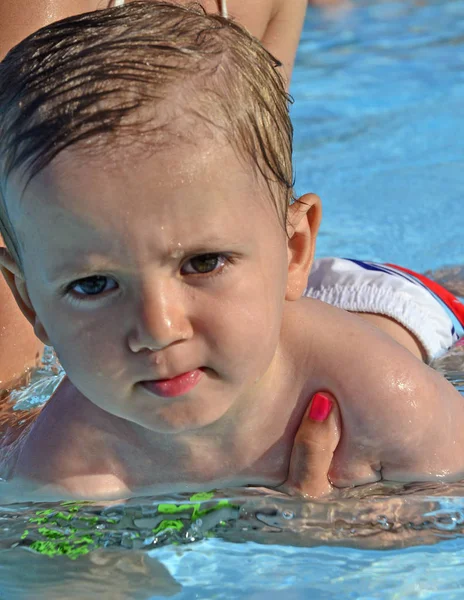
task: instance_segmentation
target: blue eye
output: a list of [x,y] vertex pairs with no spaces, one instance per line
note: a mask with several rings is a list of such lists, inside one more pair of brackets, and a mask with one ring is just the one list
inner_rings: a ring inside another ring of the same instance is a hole
[[220,254],[203,254],[191,258],[182,266],[182,274],[196,274],[198,275],[211,273],[221,268],[225,265],[227,258]]
[[103,293],[117,288],[118,286],[115,280],[104,276],[97,275],[84,278],[77,280],[70,284],[68,289],[77,295],[82,296],[96,296]]

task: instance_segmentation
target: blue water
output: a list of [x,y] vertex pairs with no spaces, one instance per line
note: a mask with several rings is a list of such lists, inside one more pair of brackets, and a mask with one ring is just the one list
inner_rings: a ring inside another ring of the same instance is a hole
[[350,256],[397,263],[419,270],[464,262],[461,220],[464,184],[464,2],[448,1],[355,2],[353,10],[337,17],[309,11],[296,66],[292,91],[294,96],[295,152],[298,192],[313,191],[321,196],[325,210],[318,246],[319,255]]
[[[395,262],[419,271],[464,262],[461,217],[464,181],[464,0],[381,2],[359,0],[344,12],[309,11],[293,79],[296,179],[298,192],[315,191],[323,198],[324,217],[318,242],[318,254],[345,256]],[[31,552],[21,537],[26,528],[31,540],[39,537],[38,525],[32,522],[39,505],[0,507],[0,600],[71,599],[145,600],[172,597],[178,600],[235,599],[251,600],[410,599],[464,599],[464,485],[449,488],[411,487],[407,490],[369,489],[332,503],[311,504],[241,492],[239,514],[214,529],[215,538],[204,537],[211,524],[197,522],[177,540],[193,542],[174,546],[175,534],[159,540],[135,536],[134,514],[151,515],[153,500],[148,500],[140,507],[114,507],[114,514],[89,506],[89,515],[98,515],[94,530],[102,531],[101,548],[73,562],[65,557],[48,558]],[[38,401],[54,382],[46,381],[35,389]],[[464,391],[464,374],[454,374],[454,383]],[[112,526],[104,514],[119,515]],[[409,547],[400,549],[406,536]]]

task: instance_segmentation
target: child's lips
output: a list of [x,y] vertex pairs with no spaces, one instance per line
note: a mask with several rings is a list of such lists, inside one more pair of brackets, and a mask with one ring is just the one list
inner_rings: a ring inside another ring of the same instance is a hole
[[171,378],[145,381],[141,382],[141,385],[154,394],[160,397],[169,398],[184,395],[193,389],[200,380],[204,372],[202,368],[198,368],[191,371],[186,372]]

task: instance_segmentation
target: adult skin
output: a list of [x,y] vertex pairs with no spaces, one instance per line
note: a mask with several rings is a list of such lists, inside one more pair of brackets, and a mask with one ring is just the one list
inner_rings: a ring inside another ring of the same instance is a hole
[[[290,78],[292,68],[303,24],[307,0],[248,0],[244,3],[240,0],[227,0],[228,15],[242,24],[256,37],[262,41],[263,45],[283,63],[286,76]],[[52,22],[77,14],[105,8],[113,4],[115,0],[39,0],[31,4],[28,0],[18,0],[11,2],[7,0],[0,0],[0,59],[4,56],[11,47],[34,31]],[[209,12],[220,12],[220,0],[200,0],[200,4]],[[179,4],[188,4],[190,0],[177,0]]]
[[[289,81],[305,15],[307,0],[228,0],[227,5],[229,16],[241,23],[254,35],[263,42],[264,46],[283,63],[283,68],[287,81]],[[4,57],[10,48],[36,30],[52,22],[77,14],[105,8],[112,5],[115,0],[38,0],[32,3],[28,0],[0,0],[0,60]],[[10,382],[35,363],[43,348],[30,326],[18,309],[4,280],[0,276],[0,389],[6,387]],[[218,12],[220,8],[220,0],[200,0],[207,12]],[[178,0],[180,4],[187,4],[191,0]],[[0,246],[4,245],[0,235]]]

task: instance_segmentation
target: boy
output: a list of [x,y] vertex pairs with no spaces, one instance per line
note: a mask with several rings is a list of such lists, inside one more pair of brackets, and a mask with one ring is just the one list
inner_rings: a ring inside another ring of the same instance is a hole
[[0,154],[2,193],[1,224],[8,248],[1,253],[1,265],[18,304],[44,343],[53,345],[70,379],[66,379],[28,430],[4,450],[1,477],[10,481],[9,494],[21,499],[106,498],[248,484],[278,487],[287,478],[294,436],[309,401],[317,390],[327,390],[337,398],[342,426],[328,396],[316,394],[309,415],[317,424],[330,423],[325,466],[335,487],[388,479],[404,481],[461,478],[462,474],[464,403],[452,386],[384,332],[358,317],[313,298],[301,298],[307,285],[321,213],[319,197],[309,194],[292,203],[291,129],[284,84],[267,52],[238,26],[218,17],[164,3],[136,3],[70,19],[40,31],[11,52],[0,68]]

